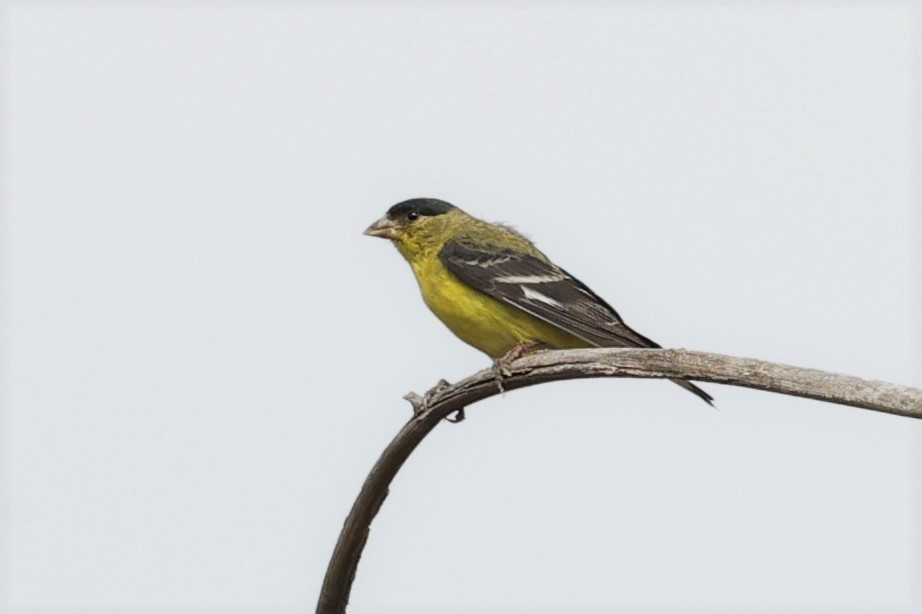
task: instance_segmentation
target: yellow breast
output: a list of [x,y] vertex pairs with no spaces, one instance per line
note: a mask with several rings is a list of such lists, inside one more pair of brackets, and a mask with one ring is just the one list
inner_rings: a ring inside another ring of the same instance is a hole
[[466,285],[443,266],[437,256],[410,261],[425,302],[435,315],[460,339],[494,358],[499,358],[516,345],[529,342],[540,342],[552,348],[588,347],[587,343],[513,306],[497,300]]

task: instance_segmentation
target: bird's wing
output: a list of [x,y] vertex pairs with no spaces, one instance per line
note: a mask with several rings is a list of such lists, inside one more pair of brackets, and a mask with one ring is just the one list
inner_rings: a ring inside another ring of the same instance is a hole
[[477,290],[516,307],[595,346],[604,347],[640,347],[657,348],[657,344],[626,326],[614,309],[581,282],[557,266],[533,255],[510,249],[488,250],[463,240],[449,241],[439,254],[442,263],[460,280]]

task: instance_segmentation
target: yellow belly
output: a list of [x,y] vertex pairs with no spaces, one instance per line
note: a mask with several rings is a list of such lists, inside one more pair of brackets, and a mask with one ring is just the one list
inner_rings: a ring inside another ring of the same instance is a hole
[[515,307],[499,301],[468,286],[459,280],[438,262],[437,257],[421,263],[412,263],[424,300],[433,313],[460,339],[494,358],[499,358],[516,345],[531,342],[540,342],[549,347],[561,349],[590,346],[586,342]]

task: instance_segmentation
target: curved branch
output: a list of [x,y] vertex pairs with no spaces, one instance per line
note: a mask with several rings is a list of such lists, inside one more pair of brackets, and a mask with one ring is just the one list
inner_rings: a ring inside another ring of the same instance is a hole
[[[681,350],[593,348],[588,349],[540,352],[517,360],[510,367],[511,375],[502,380],[506,391],[558,380],[605,377],[676,378],[733,385],[825,401],[838,404],[915,418],[922,418],[922,390],[893,384],[757,360]],[[424,406],[420,397],[412,393],[405,397],[414,405],[415,413],[384,451],[366,479],[344,525],[327,570],[316,610],[318,614],[339,614],[345,611],[358,563],[368,537],[371,523],[387,496],[389,485],[405,461],[423,439],[441,420],[471,404],[499,393],[492,370],[486,369],[455,384],[437,388]]]

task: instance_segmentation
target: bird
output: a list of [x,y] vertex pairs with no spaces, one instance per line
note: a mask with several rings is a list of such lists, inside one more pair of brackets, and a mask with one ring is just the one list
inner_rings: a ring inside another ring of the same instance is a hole
[[[365,229],[364,235],[390,240],[412,268],[425,304],[459,339],[490,356],[501,391],[501,379],[514,359],[540,350],[603,347],[634,348],[661,348],[658,344],[628,327],[613,308],[583,283],[548,258],[526,237],[508,225],[486,222],[443,200],[432,198],[413,198],[390,206],[385,215]],[[713,397],[686,379],[670,380],[713,406]]]

